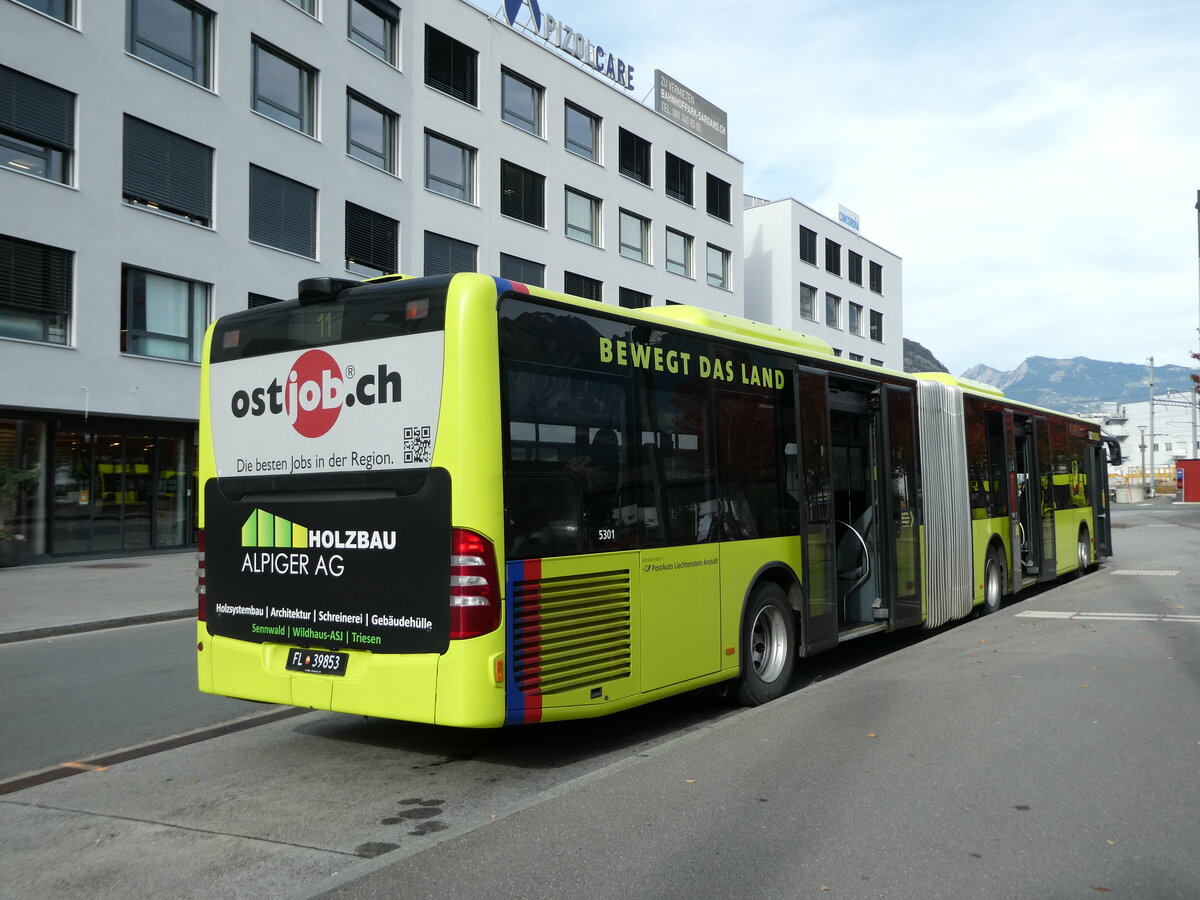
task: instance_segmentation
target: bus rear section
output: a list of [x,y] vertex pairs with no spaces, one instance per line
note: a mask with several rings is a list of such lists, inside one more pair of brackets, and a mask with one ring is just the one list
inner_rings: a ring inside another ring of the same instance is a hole
[[[494,549],[501,500],[479,486],[458,496],[452,472],[463,470],[462,454],[489,455],[489,429],[464,435],[464,424],[497,405],[486,375],[479,390],[443,405],[443,384],[463,385],[462,361],[489,340],[459,321],[473,291],[495,298],[492,280],[466,277],[452,291],[450,278],[359,285],[327,279],[302,284],[300,299],[227,316],[215,323],[206,341],[201,398],[201,592],[197,641],[200,690],[257,701],[430,723],[476,726],[502,725],[504,714],[499,568]],[[446,341],[448,318],[456,322],[453,341]]]

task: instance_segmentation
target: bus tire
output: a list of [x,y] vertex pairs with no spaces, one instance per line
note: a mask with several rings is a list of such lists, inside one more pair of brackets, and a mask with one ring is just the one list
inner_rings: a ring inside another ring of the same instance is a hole
[[795,614],[783,589],[771,582],[764,582],[756,587],[752,593],[743,615],[741,641],[741,673],[738,685],[738,699],[744,706],[756,706],[778,698],[787,690],[795,664],[796,651]]
[[979,610],[980,616],[991,614],[999,610],[1003,601],[1005,582],[1004,564],[994,545],[988,548],[985,564],[984,577],[984,598]]
[[1088,571],[1091,565],[1091,548],[1089,531],[1086,525],[1081,525],[1078,535],[1077,542],[1077,569],[1075,576],[1080,577]]

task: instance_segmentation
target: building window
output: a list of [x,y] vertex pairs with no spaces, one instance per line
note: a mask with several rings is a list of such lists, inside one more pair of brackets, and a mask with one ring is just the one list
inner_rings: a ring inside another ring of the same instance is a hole
[[803,319],[810,320],[815,322],[817,320],[816,307],[816,294],[817,290],[815,287],[801,283],[800,286],[800,314]]
[[625,210],[621,210],[619,227],[620,255],[643,262],[649,262],[650,258],[649,247],[649,237],[650,223],[647,219]]
[[135,355],[192,362],[199,362],[204,332],[208,321],[209,285],[126,266],[122,266],[122,283],[121,352]]
[[564,292],[568,294],[597,302],[602,302],[602,282],[596,279],[570,272],[564,272]]
[[870,339],[876,341],[882,342],[884,340],[883,331],[883,313],[873,310],[870,313]]
[[565,193],[565,234],[569,237],[596,246],[600,246],[600,200],[567,187]]
[[474,203],[474,181],[475,149],[427,131],[425,135],[426,176],[425,185],[428,190],[470,203]]
[[0,65],[0,165],[13,170],[66,184],[70,183],[70,164],[74,141],[75,95],[12,69]]
[[871,358],[870,360],[870,364],[876,366],[882,367],[884,365],[883,361],[879,359]]
[[863,308],[861,305],[851,302],[848,306],[848,321],[847,328],[850,333],[858,335],[862,335],[862,314]]
[[545,176],[506,161],[502,160],[501,165],[500,209],[501,215],[512,218],[540,227],[544,227],[544,210]]
[[129,203],[158,211],[206,226],[211,224],[212,172],[213,149],[209,147],[130,116],[124,117],[123,176],[123,198]]
[[708,172],[707,177],[707,210],[708,214],[727,222],[731,222],[731,185]]
[[692,273],[692,237],[668,228],[666,232],[666,268],[669,272],[690,277]]
[[376,277],[397,272],[398,221],[347,201],[345,208],[345,264],[348,271],[369,277]]
[[542,135],[542,118],[543,88],[507,70],[502,70],[502,120],[538,136]]
[[619,132],[619,170],[621,174],[648,186],[651,184],[651,173],[650,164],[651,144],[644,139],[622,128]]
[[461,240],[427,231],[425,235],[424,270],[425,275],[451,274],[461,272],[475,272],[477,267],[477,246]]
[[652,298],[651,295],[628,288],[624,287],[619,287],[619,305],[624,308],[637,309],[650,307]]
[[858,285],[862,285],[863,281],[862,267],[863,257],[859,254],[853,251],[847,250],[848,270],[848,277],[851,282]]
[[862,354],[854,353],[852,352],[848,354],[849,361],[862,362],[863,358]]
[[316,0],[285,0],[287,2],[308,14],[314,17],[316,16]]
[[369,52],[393,66],[396,62],[396,40],[400,13],[398,7],[385,0],[351,0],[349,7],[348,36],[350,40]]
[[709,285],[725,290],[729,290],[730,252],[710,244],[707,247],[707,280]]
[[127,49],[131,54],[199,85],[209,87],[211,83],[211,35],[213,14],[203,7],[180,0],[130,0],[128,24],[129,29]]
[[277,298],[252,292],[249,292],[247,299],[247,308],[251,309],[260,307],[275,303],[282,302],[281,298]]
[[507,254],[500,253],[500,277],[506,279],[528,285],[543,287],[544,281],[545,265],[536,262]]
[[255,40],[253,44],[253,81],[254,85],[253,106],[254,110],[280,123],[310,136],[315,135],[315,98],[316,70],[282,52]]
[[473,106],[477,106],[478,62],[478,52],[428,25],[425,29],[425,81],[427,85]]
[[249,237],[251,241],[310,258],[316,258],[316,227],[317,189],[251,164],[249,190]]
[[826,302],[825,317],[825,324],[829,327],[837,329],[841,329],[840,316],[840,312],[841,298],[826,292],[825,298]]
[[832,274],[841,276],[841,263],[840,256],[841,246],[837,243],[829,239],[825,239],[825,267],[826,271]]
[[347,93],[347,152],[350,156],[389,173],[396,174],[395,150],[398,116],[391,112],[352,92]]
[[665,158],[666,195],[693,206],[693,168],[692,164],[667,152]]
[[571,152],[595,162],[599,162],[599,142],[600,118],[568,101],[565,105],[565,148]]
[[577,107],[574,103],[568,102],[565,107],[564,142],[566,148],[576,155],[593,162],[600,162],[600,116],[594,115],[581,107]]
[[882,294],[882,265],[872,261],[869,264],[869,289],[873,292]]
[[74,254],[70,251],[0,234],[0,336],[57,344],[67,344],[73,285],[73,262]]
[[817,233],[803,226],[800,226],[799,233],[799,256],[802,261],[815,265],[817,262]]
[[74,7],[73,0],[17,0],[24,5],[70,25],[74,23]]

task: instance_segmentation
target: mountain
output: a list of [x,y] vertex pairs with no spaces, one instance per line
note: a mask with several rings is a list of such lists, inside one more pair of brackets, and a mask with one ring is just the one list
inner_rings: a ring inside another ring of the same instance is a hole
[[[1013,371],[1002,371],[983,365],[978,365],[962,373],[961,377],[988,383],[1000,389],[1011,399],[1049,408],[1072,412],[1091,411],[1104,404],[1136,402],[1147,400],[1149,395],[1147,365],[1100,361],[1082,357],[1070,359],[1054,359],[1043,357],[1029,357]],[[1193,369],[1175,364],[1155,367],[1155,394],[1162,395],[1169,388],[1189,393],[1194,385],[1190,379]]]
[[949,371],[930,351],[918,342],[905,338],[903,342],[903,371],[908,373],[923,372],[945,372]]

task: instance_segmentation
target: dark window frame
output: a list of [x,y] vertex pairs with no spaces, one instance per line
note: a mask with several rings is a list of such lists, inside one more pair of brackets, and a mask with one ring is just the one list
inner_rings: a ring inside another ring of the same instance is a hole
[[[424,231],[424,272],[425,276],[455,273],[461,271],[478,271],[478,246],[457,238],[428,231]],[[468,262],[469,253],[470,266],[459,264]]]
[[[126,27],[126,50],[132,55],[154,66],[207,89],[212,86],[213,31],[214,13],[201,5],[184,0],[129,0]],[[190,13],[189,55],[183,55],[149,36],[139,33],[141,10],[153,8],[177,7]]]
[[564,293],[599,303],[603,303],[603,281],[574,272],[564,271],[563,289]]
[[499,256],[500,277],[508,280],[539,287],[544,287],[546,265],[541,263],[501,252]]
[[706,174],[706,209],[708,214],[730,224],[732,220],[731,190],[732,185],[710,172]]
[[[0,235],[0,336],[64,346],[70,344],[70,327],[74,286],[74,251],[6,235]],[[25,320],[26,326],[19,331],[8,327],[12,320]],[[40,331],[39,336],[31,336],[30,326]]]
[[[271,44],[252,36],[252,76],[251,80],[252,96],[251,108],[257,113],[297,132],[315,138],[317,119],[316,113],[318,81],[319,73],[317,69]],[[299,105],[297,110],[284,105],[285,98],[269,96],[263,93],[260,83],[261,65],[263,58],[260,54],[265,54],[277,62],[291,66],[296,71]]]
[[[623,208],[618,211],[618,230],[619,256],[648,264],[651,259],[651,249],[650,245],[651,227],[650,219]],[[639,229],[640,245],[631,244],[626,242],[625,223],[627,219],[636,224]],[[627,248],[631,251],[626,253]]]
[[626,287],[619,287],[619,305],[624,308],[635,309],[648,308],[652,306],[652,295]]
[[3,154],[6,159],[0,166],[9,170],[63,184],[72,184],[72,163],[74,154],[76,94],[6,66],[0,65],[0,146],[12,152]]
[[345,205],[345,257],[346,269],[356,274],[372,277],[398,273],[399,222],[391,217],[347,201]]
[[[568,100],[564,104],[564,146],[567,151],[594,162],[600,162],[600,141],[601,117]],[[589,135],[590,141],[586,148],[583,144],[571,138],[571,116],[572,112],[589,123]]]
[[862,255],[848,249],[847,252],[847,276],[849,281],[860,286],[863,284],[863,259]]
[[249,200],[249,239],[255,243],[310,259],[316,259],[318,189],[262,167],[250,163]]
[[[194,363],[200,363],[205,326],[208,321],[212,290],[212,284],[123,263],[121,273],[121,328],[120,352],[145,358]],[[150,330],[147,326],[150,301],[144,276],[168,279],[187,285],[187,310],[188,335],[182,335]],[[173,356],[147,352],[143,349],[137,349],[136,344],[142,342],[162,342],[187,348],[187,356]],[[141,295],[137,291],[136,276],[143,276]]]
[[652,146],[651,142],[624,128],[619,128],[619,174],[646,186],[651,186],[651,158]]
[[500,212],[502,216],[520,221],[541,228],[545,228],[545,176],[501,158],[500,167]]
[[[395,66],[397,59],[397,38],[401,13],[399,8],[386,0],[349,0],[347,7],[347,36],[350,41],[372,55],[390,65]],[[356,27],[355,18],[355,8],[360,8],[365,12],[372,14],[383,24],[384,34],[381,41],[362,27]]]
[[[599,198],[565,185],[564,194],[564,232],[567,237],[592,246],[601,246],[602,219],[602,202]],[[572,224],[570,215],[571,199],[573,195],[587,202],[590,216],[590,232],[586,232],[582,229]],[[579,234],[572,234],[573,229]]]
[[842,245],[828,238],[825,241],[825,261],[824,259],[825,270],[829,273],[840,277],[841,273],[841,253]]
[[424,83],[429,87],[478,109],[478,51],[426,23],[424,49]]
[[815,265],[817,264],[817,232],[802,225],[799,228],[799,257],[801,261]]
[[[477,155],[477,149],[439,133],[428,130],[424,131],[425,167],[424,187],[428,190],[446,197],[475,205],[475,171]],[[436,176],[431,172],[430,161],[430,140],[458,148],[462,155],[465,183],[461,184]],[[449,190],[441,190],[435,185],[446,186]],[[458,190],[462,190],[463,196],[458,196]]]
[[[501,120],[537,137],[542,137],[544,133],[544,105],[545,91],[544,87],[504,66],[501,70]],[[528,110],[517,108],[516,104],[510,105],[510,82],[514,82],[528,88],[532,108]]]
[[871,340],[882,343],[884,339],[883,334],[883,312],[875,310],[870,310],[869,329],[870,327],[869,336]]
[[127,203],[207,227],[212,226],[213,148],[130,115],[125,115],[123,133],[123,198]]
[[873,293],[882,294],[883,266],[877,262],[871,261],[869,264],[869,288]]
[[665,152],[665,192],[667,196],[680,201],[690,206],[694,206],[694,165],[670,152]]
[[[351,89],[347,89],[347,110],[346,129],[347,141],[346,154],[373,167],[390,174],[396,175],[396,135],[399,119],[399,115]],[[381,153],[359,140],[355,140],[354,116],[353,107],[354,103],[378,115],[383,125],[383,148]]]

